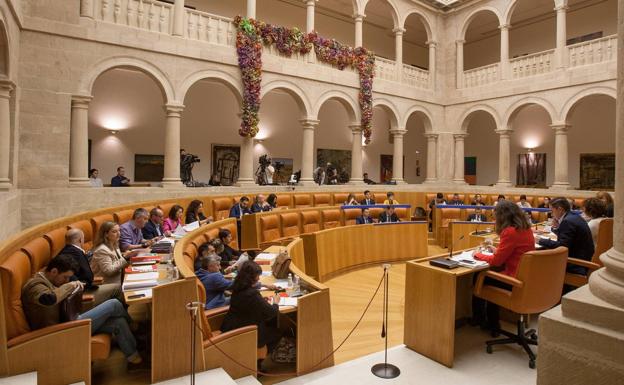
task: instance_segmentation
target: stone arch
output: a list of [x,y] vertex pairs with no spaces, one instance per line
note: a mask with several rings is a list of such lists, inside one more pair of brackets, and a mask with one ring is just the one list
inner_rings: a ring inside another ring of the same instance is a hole
[[175,101],[175,96],[173,88],[165,73],[156,66],[144,60],[132,57],[112,57],[104,60],[95,65],[82,79],[80,85],[79,94],[87,95],[91,95],[94,84],[98,77],[106,71],[116,68],[131,68],[139,70],[152,78],[157,84],[163,93],[166,105]]
[[504,123],[504,127],[511,129],[511,122],[514,116],[519,110],[520,108],[524,106],[533,104],[541,106],[548,113],[550,118],[553,123],[557,121],[557,115],[553,105],[549,102],[541,98],[535,97],[527,97],[517,101],[508,108],[505,114]]
[[4,22],[4,16],[0,13],[0,75],[8,79],[12,78],[11,77],[10,52],[9,36],[8,31]]
[[344,92],[336,90],[332,90],[325,93],[319,98],[311,114],[318,119],[319,114],[323,104],[329,100],[335,100],[339,102],[344,107],[347,112],[350,121],[354,124],[358,124],[361,119],[361,115],[360,110],[357,104],[354,99]]
[[500,122],[500,118],[498,112],[493,108],[487,105],[482,104],[478,104],[471,107],[466,110],[462,115],[459,121],[461,124],[461,132],[466,133],[473,113],[480,111],[482,111],[490,115],[493,119],[495,123],[497,129],[501,127]]
[[596,95],[603,95],[608,96],[616,100],[617,96],[616,90],[614,88],[604,87],[592,87],[583,90],[575,94],[575,95],[568,99],[563,108],[559,117],[561,122],[567,122],[569,117],[573,111],[580,101],[589,96]]
[[[398,9],[394,1],[390,0],[381,0],[387,3],[391,8],[392,10],[391,14],[393,21],[393,28],[396,28],[402,25],[402,24],[399,19],[399,14]],[[365,11],[368,4],[371,0],[365,0],[362,4],[362,9],[364,15]]]
[[293,97],[300,109],[301,114],[302,118],[307,118],[311,116],[312,109],[309,101],[304,91],[300,87],[293,83],[289,81],[285,80],[275,80],[270,82],[262,87],[261,96],[261,100],[270,92],[274,90],[280,89],[285,91]]
[[432,23],[429,17],[423,12],[419,9],[415,8],[407,11],[400,22],[401,27],[405,28],[405,24],[407,20],[410,16],[414,14],[418,15],[426,30],[427,36],[428,41],[436,41],[436,38],[433,34],[432,29]]
[[394,104],[390,101],[386,99],[373,99],[373,107],[380,107],[384,109],[388,114],[390,118],[391,129],[395,129],[399,127],[399,116],[398,110]]
[[419,113],[425,117],[424,124],[425,132],[432,132],[432,125],[433,121],[431,113],[425,107],[416,105],[411,107],[404,116],[401,127],[407,127],[407,124],[411,116],[415,113]]
[[489,6],[485,7],[481,7],[476,9],[469,13],[467,17],[463,21],[459,36],[458,35],[457,40],[465,40],[466,33],[471,23],[476,16],[484,12],[489,12],[494,14],[499,22],[499,25],[503,23],[499,12],[496,8]]
[[201,70],[190,75],[183,81],[176,94],[177,99],[183,102],[190,88],[199,81],[204,80],[215,80],[224,85],[231,90],[240,106],[242,103],[242,96],[243,92],[241,80],[236,78],[230,74],[226,72],[218,70]]
[[[503,22],[508,25],[511,23],[511,19],[514,11],[520,0],[512,0],[507,8],[506,7],[505,13],[503,17]],[[553,1],[553,6],[557,6],[558,1]],[[565,2],[567,5],[567,0]]]

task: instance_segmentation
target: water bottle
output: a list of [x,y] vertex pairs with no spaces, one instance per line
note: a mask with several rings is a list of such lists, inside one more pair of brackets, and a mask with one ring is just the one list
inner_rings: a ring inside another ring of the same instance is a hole
[[299,291],[300,287],[300,278],[297,274],[296,276],[295,274],[293,283],[294,285],[294,291]]
[[173,279],[174,281],[179,279],[179,271],[176,265],[173,270]]
[[292,288],[293,286],[293,277],[291,273],[289,273],[288,276],[288,288]]

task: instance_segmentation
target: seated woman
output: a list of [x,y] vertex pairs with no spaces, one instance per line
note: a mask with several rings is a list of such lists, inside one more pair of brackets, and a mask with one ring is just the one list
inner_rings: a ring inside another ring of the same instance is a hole
[[614,217],[614,202],[613,198],[610,193],[605,191],[602,191],[597,193],[596,197],[604,202],[606,206],[606,215],[609,219]]
[[258,264],[252,261],[248,261],[243,264],[231,287],[232,295],[230,301],[230,307],[221,327],[222,332],[230,331],[244,326],[257,325],[258,329],[258,338],[257,347],[267,346],[269,352],[273,351],[282,336],[282,332],[277,327],[277,317],[279,313],[279,295],[275,295],[273,299],[274,304],[270,304],[264,299],[256,288],[260,278],[262,270]]
[[186,211],[185,223],[188,224],[195,222],[199,222],[200,225],[214,221],[212,216],[206,217],[203,211],[203,202],[199,200],[194,200],[190,202],[190,203]]
[[269,194],[267,198],[267,202],[271,208],[272,210],[277,208],[278,206],[277,199],[277,195],[272,193],[273,194]]
[[230,244],[232,241],[232,236],[230,230],[226,229],[220,229],[218,237],[222,244],[224,248],[222,252],[217,254],[222,258],[221,263],[224,267],[228,266],[238,259],[238,257],[242,254],[241,251],[235,249],[230,246]]
[[[475,253],[474,258],[489,263],[492,267],[502,269],[502,273],[512,277],[516,276],[521,256],[525,253],[535,249],[535,239],[529,223],[525,214],[516,204],[510,201],[500,200],[494,212],[496,224],[496,231],[500,238],[499,245],[491,254]],[[499,329],[498,306],[487,302],[479,298],[473,297],[473,319],[483,326],[494,330]],[[486,278],[484,284],[491,285],[511,290],[511,286],[496,280]]]
[[183,225],[182,220],[184,210],[180,205],[175,205],[169,210],[168,217],[164,220],[163,225],[163,230],[166,236],[171,236],[171,234],[175,232],[178,227]]
[[484,206],[485,204],[482,198],[481,194],[476,194],[474,197],[474,198],[471,203],[471,205],[476,206]]
[[591,231],[594,247],[596,249],[597,243],[599,226],[601,221],[606,217],[607,211],[607,207],[604,201],[603,201],[598,198],[589,198],[584,201],[583,208],[583,217],[588,221],[588,225]]
[[359,205],[359,203],[356,199],[355,195],[352,193],[350,193],[347,198],[343,205],[351,206],[349,205]]
[[507,198],[503,195],[501,194],[499,195],[498,195],[497,199],[494,203],[493,205],[496,206],[502,201],[505,201],[506,199]]
[[388,192],[387,195],[387,199],[384,200],[383,204],[386,205],[396,205],[400,203],[398,201],[394,199],[394,193],[392,192]]
[[94,276],[102,276],[105,284],[114,283],[121,285],[122,270],[129,264],[126,258],[137,252],[130,252],[122,253],[119,247],[120,231],[120,226],[114,222],[109,221],[102,224],[94,241],[93,255],[91,259],[90,264]]

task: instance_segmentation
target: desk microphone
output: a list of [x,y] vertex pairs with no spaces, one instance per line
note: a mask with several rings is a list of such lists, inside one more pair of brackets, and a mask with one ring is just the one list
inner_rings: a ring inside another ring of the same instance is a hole
[[458,242],[464,239],[466,237],[463,235],[461,235],[456,241],[451,244],[450,248],[449,257],[447,258],[452,258],[453,254],[453,250]]
[[476,235],[480,235],[487,234],[487,231],[479,231],[479,227],[485,222],[480,221],[479,222],[476,226],[475,230],[473,234]]

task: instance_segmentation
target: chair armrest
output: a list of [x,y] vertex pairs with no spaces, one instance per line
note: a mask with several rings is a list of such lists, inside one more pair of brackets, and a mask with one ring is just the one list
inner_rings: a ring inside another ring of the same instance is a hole
[[8,348],[14,347],[21,344],[31,341],[44,336],[66,330],[70,330],[74,328],[82,326],[89,325],[91,321],[88,319],[83,320],[79,320],[61,323],[40,329],[12,338],[7,343]]
[[95,300],[95,298],[93,294],[83,294],[82,297],[82,301],[83,303],[94,302]]
[[205,346],[210,346],[213,344],[218,344],[227,340],[243,334],[257,330],[257,325],[251,325],[232,330],[225,333],[221,333],[209,339],[211,340],[204,343]]
[[476,293],[480,293],[483,287],[485,278],[488,277],[509,285],[520,288],[523,287],[523,282],[515,278],[511,277],[507,275],[488,270],[488,271],[481,272],[478,276],[474,291]]
[[104,278],[100,276],[95,276],[93,279],[92,285],[94,286],[98,286],[103,284],[104,280]]
[[209,319],[209,318],[223,315],[229,311],[229,306],[223,306],[221,307],[205,310],[204,311],[205,316]]
[[601,266],[595,263],[588,261],[575,258],[568,258],[568,263],[574,265],[584,267],[588,269],[593,272],[593,271],[598,270]]

